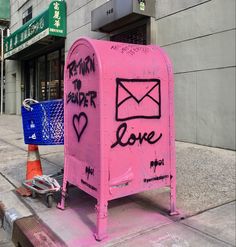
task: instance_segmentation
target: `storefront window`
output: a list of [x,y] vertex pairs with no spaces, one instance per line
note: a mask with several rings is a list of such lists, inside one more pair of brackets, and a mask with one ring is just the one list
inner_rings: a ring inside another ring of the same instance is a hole
[[[32,66],[30,66],[30,69],[25,67],[26,75],[29,74],[26,78],[25,85],[29,85],[27,88],[28,93],[25,93],[29,95],[34,95],[35,99],[40,101],[52,99],[56,99],[63,98],[63,89],[64,85],[63,81],[64,71],[64,47],[63,49],[57,50],[53,52],[49,53],[29,61],[25,64],[32,64],[34,60],[35,66],[32,72]],[[32,84],[32,80],[36,82],[36,84]],[[35,74],[35,81],[32,75]]]

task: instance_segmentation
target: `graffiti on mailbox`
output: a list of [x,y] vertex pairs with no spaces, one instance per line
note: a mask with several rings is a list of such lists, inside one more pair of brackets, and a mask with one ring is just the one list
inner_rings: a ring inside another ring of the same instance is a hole
[[[116,110],[115,117],[116,121],[122,121],[126,121],[139,118],[148,119],[157,119],[161,118],[161,104],[160,79],[128,79],[116,78]],[[153,131],[135,134],[135,133],[126,134],[128,125],[124,122],[117,128],[116,133],[116,140],[111,146],[112,149],[118,145],[124,147],[129,145],[131,146],[137,143],[141,144],[145,142],[149,144],[154,144],[158,142],[162,137],[162,133],[158,134],[153,130]]]
[[129,120],[139,118],[151,119],[155,118],[159,119],[161,116],[161,100],[160,83],[160,79],[126,79],[116,78],[116,120],[119,121]]
[[88,123],[88,119],[87,115],[83,112],[80,112],[79,115],[75,114],[73,116],[73,127],[77,136],[78,143],[79,142],[80,142],[81,137],[84,132],[86,128]]
[[[80,58],[76,61],[74,60],[68,64],[67,69],[69,74],[69,78],[73,86],[71,91],[66,95],[66,104],[75,104],[81,107],[87,108],[89,107],[96,108],[96,104],[97,92],[90,90],[86,92],[82,90],[83,83],[81,78],[91,73],[96,71],[95,65],[94,54],[91,56],[86,56],[84,59]],[[72,118],[72,123],[78,142],[80,142],[82,136],[88,124],[88,117],[85,112],[81,112],[78,114],[74,114]]]
[[143,133],[139,132],[136,136],[134,133],[129,134],[127,138],[127,136],[125,136],[127,129],[127,123],[122,123],[118,128],[116,132],[116,140],[111,146],[112,149],[118,145],[119,145],[122,147],[124,147],[128,145],[132,146],[133,145],[137,142],[137,143],[141,144],[144,142],[146,142],[150,144],[154,144],[160,140],[162,136],[162,132],[158,135],[157,136],[155,131],[151,131],[150,133],[145,132]]
[[69,71],[69,79],[74,76],[78,75],[83,75],[83,76],[92,72],[95,72],[95,66],[94,53],[92,56],[88,56],[84,59],[80,58],[78,61],[74,60],[68,64],[67,68]]
[[86,166],[85,171],[85,172],[87,176],[87,180],[89,180],[89,177],[90,175],[94,176],[94,168],[89,167],[91,166]]
[[164,166],[164,159],[159,160],[155,159],[155,160],[150,162],[150,169],[154,169],[153,170],[155,174],[156,171],[157,166]]
[[165,179],[169,177],[169,175],[161,175],[163,176],[158,176],[151,178],[147,178],[149,179],[145,178],[144,181],[146,183],[147,183],[151,182]]
[[76,104],[80,106],[87,107],[92,106],[90,107],[96,108],[96,105],[95,100],[97,96],[97,92],[95,91],[91,91],[85,92],[81,91],[82,84],[81,80],[77,79],[76,79],[72,81],[72,83],[74,86],[74,91],[70,91],[66,97],[66,102],[69,103]]
[[81,183],[86,186],[92,190],[97,191],[97,188],[96,188],[82,179],[81,178]]
[[140,46],[129,44],[130,45],[118,44],[111,46],[111,50],[117,51],[121,53],[122,54],[124,54],[132,56],[136,54],[141,52],[142,53],[148,53],[150,51],[149,47],[145,46]]

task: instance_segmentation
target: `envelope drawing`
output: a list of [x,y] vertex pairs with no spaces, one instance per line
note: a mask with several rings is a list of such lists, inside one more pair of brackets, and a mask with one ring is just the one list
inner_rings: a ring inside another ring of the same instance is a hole
[[119,121],[129,120],[139,118],[151,119],[155,118],[159,119],[161,116],[161,98],[160,83],[161,83],[159,79],[130,79],[116,78],[116,120]]

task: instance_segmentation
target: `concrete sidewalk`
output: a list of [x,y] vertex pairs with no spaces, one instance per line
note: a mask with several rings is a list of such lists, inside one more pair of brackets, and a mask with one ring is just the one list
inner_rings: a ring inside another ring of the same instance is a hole
[[[21,221],[34,218],[41,222],[50,233],[45,233],[46,244],[37,246],[49,246],[46,242],[54,246],[60,246],[53,241],[53,234],[58,238],[61,245],[68,246],[149,246],[157,247],[166,246],[235,246],[235,151],[207,147],[180,142],[176,142],[177,162],[177,206],[181,214],[177,217],[169,217],[167,213],[169,205],[169,194],[167,189],[155,190],[115,200],[109,203],[109,238],[102,242],[96,242],[92,235],[95,225],[95,213],[94,209],[95,199],[75,188],[70,188],[67,203],[67,209],[63,211],[57,210],[55,201],[52,209],[48,209],[41,198],[21,198],[15,192],[15,188],[19,187],[25,178],[27,147],[23,141],[21,122],[21,116],[0,116],[0,200],[3,205],[4,223],[4,229],[16,240],[21,233],[17,229]],[[40,153],[44,174],[50,174],[58,172],[63,166],[63,146],[40,146]],[[35,233],[34,237],[40,236]]]

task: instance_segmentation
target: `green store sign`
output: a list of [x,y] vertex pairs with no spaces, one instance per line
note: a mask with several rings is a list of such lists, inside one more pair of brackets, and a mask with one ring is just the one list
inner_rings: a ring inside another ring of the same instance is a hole
[[4,53],[5,51],[4,57],[7,58],[17,53],[35,43],[43,38],[47,36],[51,36],[66,37],[66,2],[58,0],[57,1],[53,0],[50,4],[48,9],[33,19],[28,22],[4,40]]

